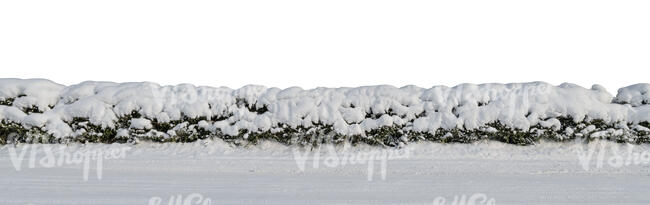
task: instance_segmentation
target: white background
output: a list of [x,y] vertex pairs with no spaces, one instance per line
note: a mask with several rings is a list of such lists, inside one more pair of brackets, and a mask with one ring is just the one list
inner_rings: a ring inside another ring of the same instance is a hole
[[247,84],[257,84],[280,87],[299,86],[303,88],[353,86],[384,84],[399,86],[411,84],[426,87],[467,83],[544,81],[555,84],[570,82],[588,87],[595,83],[603,85],[611,92],[624,85],[649,81],[650,55],[650,1],[611,0],[481,1],[347,0],[310,1],[306,0],[168,1],[119,0],[107,1],[36,1],[1,1],[0,6],[0,77],[47,78],[63,84],[72,84],[87,80],[126,81],[152,81],[162,84],[186,83],[237,88]]

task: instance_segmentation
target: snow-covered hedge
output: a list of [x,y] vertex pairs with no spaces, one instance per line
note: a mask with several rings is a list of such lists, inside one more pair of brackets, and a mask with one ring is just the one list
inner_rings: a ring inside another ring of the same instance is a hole
[[650,115],[649,84],[638,84],[620,89],[616,99],[598,84],[589,89],[567,83],[557,86],[541,82],[505,84],[462,84],[454,87],[436,86],[428,89],[411,86],[398,88],[391,86],[371,86],[352,88],[319,88],[306,90],[296,87],[282,89],[251,85],[235,90],[224,87],[209,87],[188,85],[164,86],[148,82],[136,83],[88,82],[67,86],[41,79],[0,79],[0,143],[21,142],[37,142],[58,143],[71,141],[90,142],[124,142],[142,140],[185,142],[214,137],[240,144],[253,143],[261,139],[270,139],[289,144],[310,144],[326,142],[348,142],[398,146],[411,141],[424,140],[444,142],[467,142],[489,139],[518,144],[531,144],[541,139],[560,140],[603,138],[624,142],[644,143],[650,141],[649,128]]

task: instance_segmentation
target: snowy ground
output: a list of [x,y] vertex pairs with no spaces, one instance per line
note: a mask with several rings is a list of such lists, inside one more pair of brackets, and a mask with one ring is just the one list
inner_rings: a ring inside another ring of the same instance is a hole
[[[25,145],[0,147],[0,204],[173,204],[170,200],[195,200],[191,204],[435,204],[434,200],[445,200],[445,204],[451,204],[455,197],[482,197],[493,200],[498,204],[649,204],[650,198],[646,193],[650,188],[650,145],[628,146],[607,142],[592,143],[591,158],[587,158],[590,146],[576,143],[543,143],[533,146],[522,147],[493,142],[445,145],[430,143],[412,144],[386,161],[385,178],[382,179],[381,160],[366,161],[343,165],[343,156],[361,157],[389,151],[366,147],[321,149],[317,158],[316,153],[270,143],[244,148],[233,148],[220,141],[204,141],[188,144],[159,144],[143,143],[136,145],[70,145],[62,150],[55,144],[52,152],[46,152],[47,147]],[[114,159],[90,160],[88,177],[85,181],[83,164],[60,161],[57,157],[99,151],[114,151]],[[101,164],[101,177],[97,176],[97,164]],[[54,166],[49,165],[48,159],[54,159]],[[29,164],[32,156],[35,160],[33,166]],[[304,162],[304,171],[299,165]],[[618,153],[612,150],[619,147]],[[634,156],[646,156],[639,159]]]

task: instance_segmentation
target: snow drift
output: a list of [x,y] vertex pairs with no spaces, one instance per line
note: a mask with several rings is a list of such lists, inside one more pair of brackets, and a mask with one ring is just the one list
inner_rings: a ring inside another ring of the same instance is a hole
[[129,83],[89,82],[66,86],[42,79],[0,79],[0,142],[63,142],[67,141],[120,142],[143,140],[166,141],[192,141],[203,138],[216,137],[238,143],[255,142],[260,139],[270,139],[289,144],[304,144],[326,142],[358,142],[395,146],[412,141],[425,140],[445,142],[468,142],[484,139],[492,139],[515,144],[530,144],[542,139],[561,140],[603,138],[617,141],[642,143],[649,141],[650,101],[650,84],[638,84],[619,89],[615,98],[598,84],[589,89],[567,83],[557,86],[541,82],[502,84],[463,84],[452,87],[438,86],[426,89],[414,86],[396,87],[386,85],[351,88],[319,88],[306,90],[296,87],[282,89],[251,85],[238,89],[189,85],[164,86],[148,82]]

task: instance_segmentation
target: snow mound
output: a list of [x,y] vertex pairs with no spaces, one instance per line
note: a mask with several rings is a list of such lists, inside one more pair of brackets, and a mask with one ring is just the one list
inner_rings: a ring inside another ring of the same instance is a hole
[[643,105],[650,104],[650,84],[636,84],[619,89],[615,101],[616,102],[624,104],[630,104],[633,106],[639,106]]

